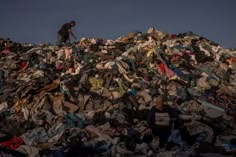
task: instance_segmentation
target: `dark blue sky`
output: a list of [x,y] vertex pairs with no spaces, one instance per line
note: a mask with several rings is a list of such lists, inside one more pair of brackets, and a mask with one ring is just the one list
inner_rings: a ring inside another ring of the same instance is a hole
[[236,0],[7,0],[0,3],[0,37],[4,38],[9,37],[13,40],[18,42],[41,43],[45,43],[47,42],[54,43],[56,39],[56,33],[62,24],[71,20],[75,20],[78,24],[72,29],[77,38],[86,37],[100,37],[108,39],[115,39],[132,31],[146,31],[149,27],[153,26],[158,29],[170,33],[181,33],[191,31],[218,43],[227,48],[236,48]]

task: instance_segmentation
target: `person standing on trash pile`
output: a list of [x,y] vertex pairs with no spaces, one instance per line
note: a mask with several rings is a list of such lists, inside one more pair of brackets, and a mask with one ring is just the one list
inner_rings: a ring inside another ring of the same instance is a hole
[[75,35],[73,33],[71,29],[73,27],[77,24],[76,23],[75,21],[71,21],[71,22],[63,24],[59,31],[57,33],[57,40],[56,45],[62,45],[63,43],[65,44],[69,44],[70,42],[70,35],[74,37],[75,41],[77,39]]
[[177,117],[177,113],[174,109],[167,105],[165,105],[163,104],[163,100],[161,96],[158,96],[156,100],[156,102],[155,106],[152,107],[148,114],[147,121],[148,127],[146,131],[146,135],[150,135],[157,136],[159,137],[160,147],[161,148],[163,148],[167,142],[168,138],[169,137],[171,133],[172,125],[171,120]]

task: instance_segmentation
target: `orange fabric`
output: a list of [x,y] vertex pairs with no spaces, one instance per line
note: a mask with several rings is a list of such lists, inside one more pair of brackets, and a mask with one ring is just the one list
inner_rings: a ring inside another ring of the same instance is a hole
[[231,64],[233,63],[231,62],[236,62],[236,57],[232,57],[226,61]]

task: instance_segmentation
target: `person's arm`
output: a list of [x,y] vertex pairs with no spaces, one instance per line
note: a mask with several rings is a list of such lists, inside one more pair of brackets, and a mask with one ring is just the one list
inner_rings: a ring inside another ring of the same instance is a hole
[[68,29],[68,32],[75,38],[73,39],[78,39],[76,37],[71,30],[72,29]]
[[149,111],[147,118],[147,125],[148,125],[146,130],[145,133],[145,134],[149,135],[152,134],[152,128],[151,130],[153,123],[153,118],[155,114],[155,112],[153,108]]

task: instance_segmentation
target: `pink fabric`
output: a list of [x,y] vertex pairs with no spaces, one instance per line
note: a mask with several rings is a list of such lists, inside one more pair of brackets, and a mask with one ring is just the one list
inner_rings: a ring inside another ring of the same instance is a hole
[[175,74],[172,70],[167,67],[166,67],[162,62],[158,64],[158,65],[161,70],[161,72],[163,75],[166,71],[166,73],[169,79],[175,75]]
[[10,53],[10,50],[6,49],[5,49],[1,52],[6,55]]
[[165,66],[165,70],[169,79],[175,75],[175,74],[172,70]]

